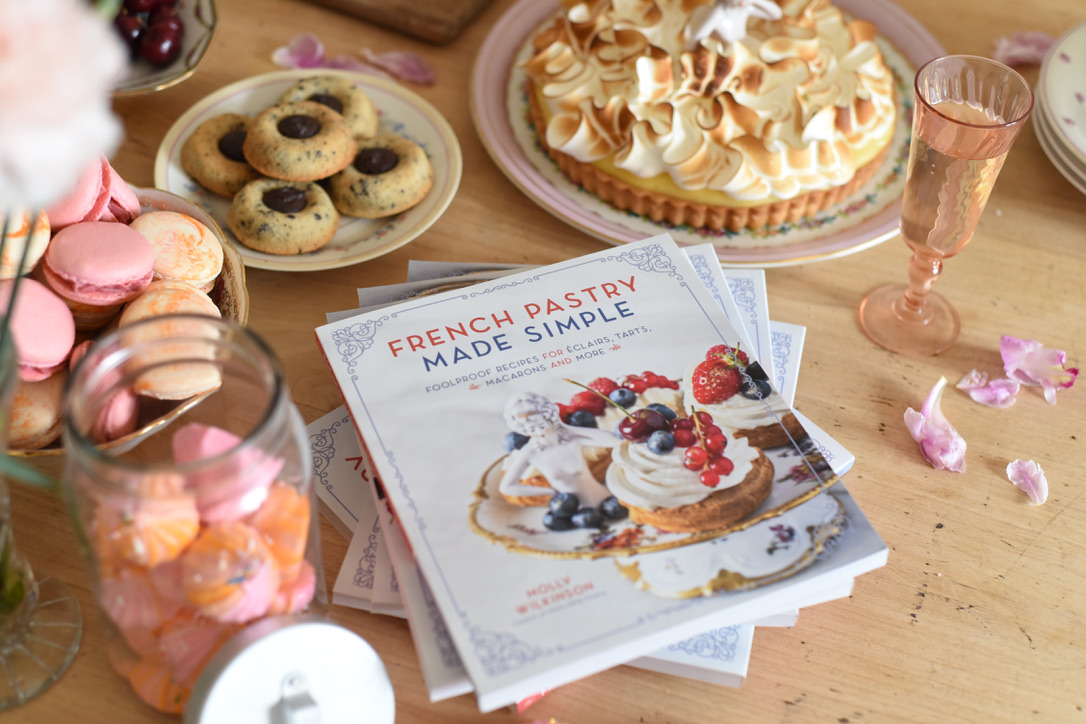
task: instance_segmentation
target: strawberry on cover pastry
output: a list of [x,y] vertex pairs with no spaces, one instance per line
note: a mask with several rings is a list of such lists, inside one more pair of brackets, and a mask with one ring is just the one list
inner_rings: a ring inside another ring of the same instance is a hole
[[717,345],[708,350],[704,359],[693,364],[684,378],[683,405],[688,410],[706,410],[724,425],[735,430],[735,436],[747,438],[754,446],[765,449],[787,445],[804,435],[802,427],[786,402],[771,386],[760,366],[750,362],[744,351],[725,345]]

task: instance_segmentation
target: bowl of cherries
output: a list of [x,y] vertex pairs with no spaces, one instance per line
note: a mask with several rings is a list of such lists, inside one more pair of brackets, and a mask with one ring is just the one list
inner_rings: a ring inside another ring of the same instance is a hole
[[217,27],[217,19],[214,0],[123,0],[113,22],[116,31],[130,50],[130,60],[125,73],[114,90],[114,96],[127,96],[148,93],[171,87],[189,77],[202,59]]

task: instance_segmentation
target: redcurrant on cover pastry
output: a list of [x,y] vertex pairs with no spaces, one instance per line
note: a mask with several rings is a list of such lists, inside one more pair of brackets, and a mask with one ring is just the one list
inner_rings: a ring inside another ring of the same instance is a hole
[[[485,712],[652,652],[705,630],[758,617],[757,611],[785,607],[835,580],[833,556],[815,571],[800,565],[772,585],[751,584],[750,596],[738,601],[712,591],[681,606],[635,584],[604,559],[621,560],[628,569],[650,554],[701,559],[713,542],[762,523],[829,493],[838,479],[801,431],[787,446],[760,448],[715,413],[685,406],[686,369],[720,344],[735,349],[741,338],[686,256],[667,235],[342,318],[316,329],[317,340],[341,392],[369,459],[476,691],[480,708]],[[669,459],[679,485],[650,502],[629,491],[659,479],[655,472],[634,472],[633,459]],[[588,463],[603,452],[608,467],[602,483]],[[545,505],[516,505],[508,497],[548,496]],[[524,483],[538,473],[546,486]],[[682,497],[692,488],[698,501]]]

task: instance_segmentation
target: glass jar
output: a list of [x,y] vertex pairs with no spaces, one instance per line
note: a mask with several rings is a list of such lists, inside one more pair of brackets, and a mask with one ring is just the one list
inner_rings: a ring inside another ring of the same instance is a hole
[[108,640],[110,663],[146,703],[162,712],[181,714],[204,665],[223,644],[247,627],[274,616],[327,613],[316,503],[311,482],[311,458],[303,422],[289,395],[278,360],[260,337],[228,320],[190,315],[151,317],[120,328],[98,340],[73,369],[67,392],[63,435],[66,452],[64,487],[89,565]]

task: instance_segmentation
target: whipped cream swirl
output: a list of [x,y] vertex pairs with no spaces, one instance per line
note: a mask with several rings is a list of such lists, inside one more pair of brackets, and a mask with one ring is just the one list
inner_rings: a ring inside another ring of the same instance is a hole
[[751,471],[754,463],[761,453],[758,449],[750,446],[745,438],[736,438],[726,431],[728,438],[725,454],[735,464],[732,473],[721,477],[719,484],[711,489],[699,481],[699,472],[689,470],[682,465],[686,448],[676,448],[664,454],[658,454],[651,451],[646,444],[625,441],[612,450],[612,462],[607,472],[606,483],[609,490],[623,504],[645,509],[675,508],[700,502],[716,491],[727,489],[741,483]]

